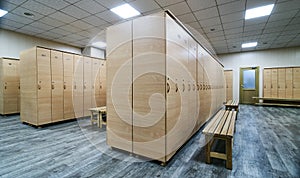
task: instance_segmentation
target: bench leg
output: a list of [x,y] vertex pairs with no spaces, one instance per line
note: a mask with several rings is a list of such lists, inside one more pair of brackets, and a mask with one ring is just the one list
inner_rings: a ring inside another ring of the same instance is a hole
[[206,143],[206,163],[209,164],[211,163],[211,159],[210,155],[212,142],[213,141],[212,136],[208,135],[205,136],[206,141],[207,145]]
[[91,110],[91,117],[90,115],[91,119],[90,117],[91,121],[91,125],[93,125],[93,112]]
[[232,169],[232,138],[228,138],[227,140],[226,138],[226,158],[227,156],[226,164],[226,168],[228,169]]
[[100,111],[98,114],[98,127],[101,128],[102,128],[102,113]]

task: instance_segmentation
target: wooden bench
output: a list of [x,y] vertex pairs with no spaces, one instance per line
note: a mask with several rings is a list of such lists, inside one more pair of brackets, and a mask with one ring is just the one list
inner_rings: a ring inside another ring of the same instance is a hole
[[227,101],[227,103],[225,104],[225,108],[226,110],[230,110],[235,109],[233,110],[238,111],[239,103],[239,101],[237,100],[231,100]]
[[[208,124],[204,129],[203,132],[204,133],[207,145],[206,146],[206,161],[209,165],[211,162],[211,158],[216,158],[226,160],[226,168],[228,169],[232,169],[232,153],[233,139],[235,124],[236,117],[237,115],[237,111],[231,110],[220,110],[211,120]],[[214,142],[216,139],[225,140],[226,144],[225,148],[226,152],[225,153],[215,152],[211,149]]]
[[278,98],[262,97],[252,97],[252,98],[257,100],[255,104],[257,105],[270,106],[278,106],[295,107],[300,107],[300,99],[292,98]]
[[[101,128],[102,128],[102,125],[107,123],[105,122],[103,122],[102,118],[102,114],[106,114],[106,106],[102,107],[90,108],[89,111],[91,111],[91,123],[93,126],[94,122],[97,122],[98,127]],[[94,115],[95,113],[97,117],[95,118],[94,119]]]

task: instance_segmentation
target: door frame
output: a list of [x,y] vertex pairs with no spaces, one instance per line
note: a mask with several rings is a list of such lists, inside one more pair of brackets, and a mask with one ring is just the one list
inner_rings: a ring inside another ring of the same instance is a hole
[[243,82],[243,70],[255,69],[255,85],[256,95],[254,96],[258,97],[259,95],[259,73],[260,69],[259,71],[259,66],[255,66],[251,67],[240,67],[240,72],[239,89],[239,95],[240,101],[238,101],[242,104],[255,104],[253,103],[243,103],[243,96],[242,98],[243,90],[243,86],[242,88]]

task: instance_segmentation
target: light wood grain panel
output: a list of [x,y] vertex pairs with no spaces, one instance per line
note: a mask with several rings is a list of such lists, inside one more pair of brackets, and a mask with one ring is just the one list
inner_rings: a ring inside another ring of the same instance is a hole
[[165,133],[166,135],[165,127],[166,123],[165,118],[165,113],[166,81],[165,70],[166,66],[165,62],[165,42],[164,37],[165,33],[164,20],[161,16],[152,15],[154,16],[143,17],[133,20],[133,153],[161,161],[165,161]]
[[[132,83],[132,20],[124,23],[109,27],[107,30],[107,68],[110,70],[107,70],[107,144],[113,147],[119,148],[126,151],[132,152],[132,105],[130,104],[132,101],[132,90],[126,90]],[[117,98],[120,101],[116,101]],[[117,89],[119,90],[112,90]]]
[[286,77],[285,70],[287,69],[283,68],[279,68],[278,71],[278,97],[281,98],[285,98],[286,96],[285,92],[286,82],[285,84]]
[[83,57],[78,55],[74,55],[74,68],[73,91],[73,103],[75,115],[76,118],[83,117],[84,115],[83,110],[84,108],[83,103]]
[[231,70],[226,70],[228,71],[224,71],[225,76],[226,80],[226,101],[231,100],[232,100],[233,90],[232,91],[233,87],[232,89],[233,83],[233,71]]
[[278,84],[278,69],[274,68],[272,69],[271,70],[271,97],[273,98],[277,98],[278,96],[278,86],[277,88]]
[[286,84],[285,88],[285,92],[286,98],[293,98],[293,68],[286,68],[286,72],[285,75],[286,73],[285,79],[286,77],[285,84]]
[[92,106],[92,59],[89,57],[85,57],[83,58],[84,68],[84,74],[83,72],[84,78],[84,82],[83,86],[84,90],[83,89],[84,95],[83,100],[84,98],[84,104],[83,109],[84,109],[83,113],[85,117],[86,116],[90,115],[89,107],[90,109]]
[[106,73],[107,75],[106,66],[106,60],[101,60],[100,65],[100,91],[99,104],[100,108],[102,106],[106,106]]
[[37,104],[38,110],[38,125],[44,124],[46,123],[50,123],[52,119],[51,110],[51,72],[50,55],[50,51],[49,49],[37,48],[37,58],[36,56],[37,62],[37,72],[38,90],[37,94],[38,106]]
[[101,61],[99,59],[93,58],[92,59],[92,75],[91,79],[92,85],[92,92],[91,107],[95,107],[99,106],[100,102],[100,69]]
[[299,99],[300,97],[300,67],[296,67],[294,68],[293,69],[293,98],[295,98]]
[[264,87],[263,91],[264,97],[271,97],[271,71],[272,73],[271,69],[264,69],[264,73],[263,78],[264,78],[263,83],[264,83]]
[[64,71],[63,60],[63,53],[59,51],[51,50],[51,79],[52,97],[51,95],[52,103],[52,108],[51,106],[52,114],[52,121],[59,121],[64,120],[64,113],[63,108],[64,110],[64,103],[63,98],[64,100],[63,93],[64,93],[63,86],[63,75]]
[[74,68],[73,61],[73,54],[65,53],[63,53],[63,64],[64,68],[63,73],[63,78],[64,84],[63,89],[64,87],[63,94],[63,101],[64,105],[63,109],[64,113],[64,120],[75,118],[75,115],[73,105],[73,66]]

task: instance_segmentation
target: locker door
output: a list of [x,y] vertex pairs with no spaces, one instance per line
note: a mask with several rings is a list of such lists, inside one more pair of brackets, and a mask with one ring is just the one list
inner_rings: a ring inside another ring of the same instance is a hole
[[298,66],[297,68],[293,68],[293,98],[295,98],[299,99],[300,97],[300,69]]
[[91,107],[95,107],[99,106],[100,102],[100,62],[102,62],[98,59],[94,58],[92,58],[92,90],[92,94]]
[[73,84],[73,103],[75,115],[76,119],[77,118],[85,116],[83,114],[83,57],[78,55],[74,55],[74,72],[73,77],[74,75]]
[[285,68],[281,68],[279,69],[278,70],[278,97],[281,98],[285,98],[286,96],[285,88],[286,84],[285,83],[286,77]]
[[288,98],[293,98],[293,68],[286,68],[286,75],[285,79],[286,77],[285,85],[286,83],[285,89],[286,95],[285,93],[287,99]]
[[194,131],[191,134],[191,135],[195,133],[199,128],[201,126],[197,125],[197,121],[199,113],[198,106],[199,105],[198,101],[198,97],[196,89],[197,67],[197,44],[195,40],[191,37],[189,37],[188,40],[189,49],[188,56],[188,63],[189,67],[188,69],[191,75],[188,81],[188,91],[189,99],[188,105],[189,121],[186,121],[191,123],[190,128],[190,129]]
[[65,53],[63,53],[63,64],[64,68],[63,73],[64,87],[63,85],[64,90],[63,94],[64,100],[63,98],[64,104],[64,120],[71,119],[75,117],[73,105],[73,54]]
[[51,73],[50,54],[50,50],[41,48],[37,48],[37,72],[38,90],[37,99],[38,105],[37,103],[38,109],[37,108],[38,114],[38,125],[47,124],[45,123],[50,123],[52,119],[51,112]]
[[232,70],[226,70],[228,71],[224,71],[225,78],[226,82],[226,101],[231,100],[232,100],[232,92],[233,72]]
[[52,121],[59,121],[63,120],[63,104],[64,106],[63,99],[63,69],[62,52],[51,50],[51,65],[52,85]]
[[90,115],[90,113],[89,109],[91,108],[92,104],[92,70],[92,59],[89,57],[85,57],[83,58],[84,66],[84,100],[84,116],[86,116]]
[[271,69],[264,69],[264,74],[263,78],[264,76],[264,82],[263,80],[264,86],[264,91],[263,89],[264,93],[263,92],[265,98],[266,97],[271,97]]
[[132,21],[129,21],[118,25],[112,26],[107,29],[107,68],[110,68],[107,72],[107,144],[113,147],[132,152],[132,88],[128,87],[132,85]]
[[204,93],[203,86],[202,88],[204,81],[204,75],[203,60],[203,56],[204,56],[202,47],[199,44],[197,48],[197,53],[198,51],[197,60],[197,82],[198,100],[199,105],[198,107],[199,117],[198,115],[197,125],[200,126],[206,121],[205,114],[204,116],[205,110],[205,106],[204,108],[206,101],[205,103]]
[[271,97],[273,98],[277,98],[278,96],[278,86],[277,88],[278,84],[278,70],[276,69],[271,69]]
[[165,99],[166,93],[165,58],[165,42],[164,37],[165,31],[163,18],[159,18],[155,16],[150,16],[141,18],[133,20],[133,153],[165,162]]
[[99,106],[106,106],[106,62],[105,60],[101,60],[100,65],[100,89]]

